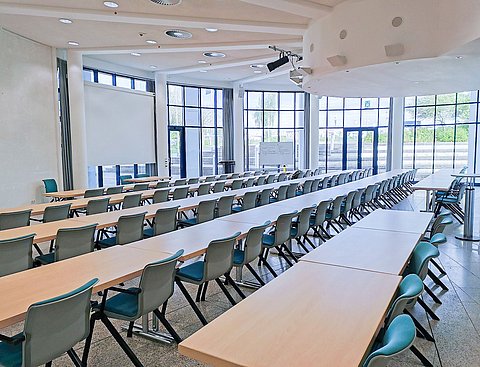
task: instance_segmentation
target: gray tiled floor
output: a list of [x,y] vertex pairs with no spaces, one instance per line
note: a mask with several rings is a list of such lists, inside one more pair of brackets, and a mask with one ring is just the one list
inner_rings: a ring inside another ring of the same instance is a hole
[[[435,344],[418,338],[415,344],[435,366],[454,367],[460,366],[469,367],[480,366],[480,255],[478,243],[471,244],[455,240],[454,235],[461,232],[461,226],[456,222],[446,230],[449,242],[441,246],[441,262],[449,274],[442,278],[449,288],[449,292],[444,292],[427,280],[442,301],[443,305],[436,305],[428,296],[424,296],[425,301],[432,307],[440,318],[440,321],[434,321],[428,318],[421,308],[417,306],[412,311],[424,326],[431,331],[435,338]],[[202,364],[179,355],[176,346],[152,342],[135,336],[127,341],[145,366],[204,366]],[[132,365],[108,332],[101,323],[97,323],[89,359],[89,366],[115,367]],[[181,293],[177,289],[169,304],[167,317],[182,338],[186,338],[200,328],[201,324]],[[207,294],[207,300],[198,305],[208,320],[212,320],[230,308],[230,304],[216,284],[210,284]],[[420,209],[424,207],[423,195],[416,195],[398,204],[395,209],[404,210]],[[388,366],[422,366],[412,353],[408,352],[395,358]],[[280,272],[288,268],[273,255],[270,260],[276,270]],[[64,357],[53,362],[53,366],[71,366],[70,360]],[[11,334],[21,329],[22,325],[17,325],[9,330],[2,330],[2,333]],[[270,280],[271,276],[263,268],[258,271],[266,280]],[[253,280],[249,272],[244,272],[244,280]],[[196,288],[188,286],[191,296],[195,296]],[[480,218],[476,218],[475,229],[480,229]],[[122,323],[113,322],[117,329],[121,329]],[[83,349],[83,343],[77,346],[79,354]],[[231,292],[238,301],[239,298],[230,287]],[[251,289],[244,289],[245,293],[251,293]],[[480,194],[477,201],[480,205]]]

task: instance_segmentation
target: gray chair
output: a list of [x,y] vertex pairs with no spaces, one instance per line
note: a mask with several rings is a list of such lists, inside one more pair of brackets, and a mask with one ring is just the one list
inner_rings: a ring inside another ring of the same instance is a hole
[[153,197],[153,203],[156,204],[160,203],[167,202],[169,197],[170,191],[169,187],[165,189],[160,189],[155,191]]
[[322,180],[321,185],[321,189],[327,189],[329,186],[330,181],[330,177],[326,177]]
[[253,175],[255,176],[259,176],[262,175],[263,172],[259,170],[255,171],[254,171]]
[[287,180],[287,174],[283,172],[279,174],[277,180],[278,182],[282,182]]
[[287,192],[289,185],[283,185],[279,187],[278,186],[276,197],[274,197],[270,198],[270,202],[276,202],[284,200],[287,198]]
[[32,252],[33,241],[35,233],[24,236],[5,240],[0,240],[0,277],[32,268],[33,265]]
[[267,183],[267,176],[259,176],[256,181],[256,186],[261,186]]
[[122,208],[125,209],[133,208],[135,207],[139,207],[141,203],[142,195],[141,193],[137,193],[135,194],[131,194],[125,195],[123,202]]
[[71,205],[72,204],[68,203],[67,204],[51,206],[46,207],[44,212],[43,219],[43,223],[53,222],[55,221],[64,220],[70,217],[70,213]]
[[[228,179],[228,175],[227,174],[223,174],[219,176],[218,179],[220,181],[222,181],[223,179],[223,181]],[[239,177],[237,174],[237,177],[233,177],[233,176],[232,174],[232,178],[237,178]]]
[[21,227],[28,226],[30,225],[30,218],[32,210],[28,209],[29,210],[25,210],[13,212],[8,212],[0,213],[0,230],[4,230]]
[[79,367],[84,366],[73,348],[80,342],[86,339],[90,332],[90,314],[91,308],[90,303],[93,287],[99,279],[93,279],[77,289],[62,295],[30,305],[26,314],[23,332],[13,337],[2,337],[0,344],[0,366],[37,366],[42,365],[51,366],[51,361],[67,353],[74,365]]
[[211,182],[215,181],[216,177],[214,176],[207,176],[204,181],[207,182]]
[[295,197],[297,192],[298,184],[296,183],[290,183],[288,187],[286,195],[287,199],[289,199]]
[[[140,213],[129,215],[120,216],[117,223],[116,228],[116,232],[114,236],[102,239],[97,242],[97,246],[100,248],[106,248],[111,247],[117,245],[122,245],[137,241],[143,239],[143,231],[146,212],[142,212],[144,213]],[[106,234],[106,230],[102,233]]]
[[182,186],[186,185],[187,181],[186,179],[179,179],[175,180],[173,185],[176,186]]
[[324,227],[324,225],[327,216],[327,212],[331,205],[332,201],[331,199],[329,200],[323,201],[318,204],[315,213],[311,217],[310,222],[310,226],[316,236],[320,237],[324,241],[333,237],[328,233]]
[[205,222],[215,219],[215,215],[216,199],[206,200],[199,203],[197,208],[197,212],[195,216],[187,219],[179,220],[178,225],[181,227],[186,227]]
[[215,182],[215,184],[213,186],[212,192],[215,193],[219,193],[224,191],[225,187],[225,182],[223,181],[218,181],[220,182]]
[[[340,195],[333,200],[331,209],[328,210],[326,218],[327,226],[331,226],[337,233],[339,233],[344,229],[342,225],[339,220],[340,218],[342,208],[342,204],[343,204],[346,197],[346,195]],[[336,229],[338,228],[333,224],[335,224],[341,229]]]
[[[252,262],[261,256],[262,250],[262,241],[263,235],[266,229],[271,225],[271,221],[266,221],[263,225],[252,227],[248,232],[243,244],[243,249],[234,249],[234,267],[242,268],[244,266],[248,269],[259,283],[263,286],[265,283],[263,280],[250,264]],[[267,262],[266,264],[267,268],[270,266]]]
[[90,215],[99,214],[107,212],[109,205],[110,199],[111,198],[108,197],[100,199],[89,200],[86,207],[86,215]]
[[210,193],[211,185],[210,183],[203,183],[205,184],[201,184],[198,186],[197,193],[198,196],[206,195]]
[[338,179],[339,175],[334,175],[330,177],[329,187],[334,187],[338,185]]
[[237,303],[235,301],[219,278],[223,275],[242,298],[246,298],[230,276],[230,272],[233,266],[234,247],[237,238],[240,234],[240,231],[231,236],[226,238],[211,241],[208,246],[205,254],[203,260],[197,261],[191,264],[184,266],[177,270],[175,281],[178,286],[193,309],[202,323],[206,325],[207,321],[189,294],[183,283],[184,282],[200,286],[196,296],[199,301],[201,292],[206,293],[206,286],[209,281],[215,281],[233,306]]
[[135,184],[132,190],[133,191],[144,191],[149,189],[149,183],[138,183],[140,184]]
[[275,174],[269,174],[266,178],[266,184],[270,184],[275,182],[276,176]]
[[199,178],[191,178],[187,180],[187,184],[189,185],[193,184],[197,184],[199,182]]
[[223,196],[217,201],[216,214],[217,217],[221,217],[232,214],[232,210],[233,202],[235,198],[235,194],[230,196]]
[[237,190],[242,188],[243,184],[243,179],[236,179],[235,181],[234,179],[231,185],[231,190]]
[[303,194],[307,194],[312,192],[312,187],[314,180],[306,180],[303,185],[302,195]]
[[294,238],[299,246],[307,253],[310,251],[306,246],[307,242],[314,250],[316,247],[314,244],[308,237],[308,233],[310,229],[310,221],[313,214],[316,208],[316,205],[312,205],[312,206],[302,209],[298,215],[297,220],[293,221],[293,227],[291,233],[292,238]]
[[261,190],[258,195],[258,197],[257,206],[261,206],[266,205],[270,203],[270,199],[272,191],[272,189],[271,188],[268,188]]
[[[114,326],[109,319],[126,321],[130,324],[127,333],[127,338],[132,336],[133,325],[136,320],[152,312],[161,322],[177,343],[183,341],[173,328],[166,318],[166,312],[167,302],[174,293],[174,283],[177,261],[183,255],[183,250],[180,250],[173,255],[163,260],[146,265],[142,272],[138,287],[132,287],[127,289],[115,287],[110,288],[105,291],[101,303],[93,308],[95,312],[92,317],[92,326],[85,344],[83,359],[85,366],[88,358],[95,322],[100,319],[135,366],[142,366],[142,364]],[[112,297],[108,298],[108,292],[118,292]]]
[[166,188],[170,186],[170,183],[167,181],[160,181],[156,183],[155,188],[155,189],[159,189]]
[[311,188],[311,192],[315,192],[319,190],[320,186],[321,179],[319,178],[317,178],[313,180]]
[[233,206],[232,211],[235,212],[240,212],[242,211],[251,209],[256,207],[257,199],[258,195],[258,191],[252,191],[244,194],[242,198],[240,200],[240,205]]
[[176,200],[183,199],[187,198],[189,187],[178,187],[173,190],[173,200]]
[[106,190],[106,195],[110,195],[119,194],[123,192],[123,186],[116,186],[112,187],[108,187]]
[[255,177],[251,177],[249,178],[248,178],[244,185],[246,188],[253,187],[255,183]]
[[57,232],[54,251],[47,254],[41,255],[36,257],[35,261],[43,265],[85,254],[93,251],[95,243],[94,236],[97,223],[81,226],[83,227],[65,228],[60,228]]
[[231,176],[232,179],[236,179],[240,177],[241,177],[240,173],[232,173]]
[[153,222],[152,227],[144,230],[144,237],[151,237],[166,233],[171,232],[177,229],[177,221],[178,211],[179,205],[174,207],[166,208],[161,208],[157,210]]
[[346,183],[348,178],[348,173],[341,173],[340,175],[339,173],[338,180],[338,185],[341,185]]
[[90,189],[86,190],[84,194],[84,198],[88,198],[95,197],[103,196],[104,192],[104,188],[96,188],[94,189]]

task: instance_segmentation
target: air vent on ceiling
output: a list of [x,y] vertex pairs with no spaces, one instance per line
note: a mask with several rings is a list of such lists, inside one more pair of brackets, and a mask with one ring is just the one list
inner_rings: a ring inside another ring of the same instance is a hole
[[164,33],[168,36],[175,38],[184,39],[188,39],[192,37],[192,35],[190,32],[183,30],[175,29],[173,30],[168,30]]
[[152,2],[161,5],[178,5],[180,4],[182,0],[149,0]]

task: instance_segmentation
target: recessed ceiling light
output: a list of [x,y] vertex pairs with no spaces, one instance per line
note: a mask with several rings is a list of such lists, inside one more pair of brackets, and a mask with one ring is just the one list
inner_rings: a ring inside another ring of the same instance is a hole
[[201,73],[207,73],[207,70],[200,70]]
[[395,64],[398,65],[401,63],[398,61],[396,61]]
[[79,46],[79,43],[75,41],[69,41],[68,44],[72,46]]
[[348,73],[351,71],[349,70],[344,71],[347,73]]
[[208,32],[216,32],[219,30],[216,28],[206,28],[204,29]]
[[141,56],[141,54],[136,52],[131,52],[130,54],[133,56],[137,56],[137,57]]
[[261,64],[252,64],[254,65],[250,65],[250,67],[256,69],[263,68],[267,65]]
[[260,70],[254,70],[254,73],[258,74],[263,72]]
[[204,60],[199,60],[198,63],[201,64],[205,64],[208,62]]
[[157,41],[153,40],[146,40],[146,43],[151,44],[157,44]]
[[192,35],[190,32],[183,30],[176,29],[172,30],[168,30],[164,33],[168,36],[179,39],[188,39],[192,37]]
[[72,20],[65,18],[60,18],[59,21],[60,22],[64,24],[72,24],[73,22]]
[[157,66],[154,65],[150,65],[150,68],[153,69],[157,69]]
[[205,52],[203,55],[207,57],[220,58],[222,58],[226,56],[226,54],[219,52]]
[[111,1],[104,1],[103,5],[109,8],[117,8],[119,7],[118,3]]

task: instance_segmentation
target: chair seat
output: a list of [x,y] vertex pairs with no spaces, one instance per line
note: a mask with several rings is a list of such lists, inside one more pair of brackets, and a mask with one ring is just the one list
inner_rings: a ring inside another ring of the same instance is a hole
[[196,225],[197,223],[197,218],[195,217],[193,218],[192,218],[181,220],[179,221],[179,225],[182,226],[189,226]]
[[458,202],[458,197],[454,196],[449,196],[445,197],[442,197],[437,199],[437,201],[441,202],[450,203],[454,203]]
[[237,213],[242,211],[243,210],[242,206],[233,206],[232,208],[232,212],[233,212]]
[[269,197],[269,202],[272,203],[278,202],[278,199],[276,198],[271,197],[270,199]]
[[430,243],[436,245],[440,244],[448,242],[447,241],[447,237],[442,233],[437,233],[432,236],[429,241]]
[[[119,293],[114,296],[108,299],[105,304],[105,314],[109,317],[120,319],[129,319],[136,316],[138,311],[138,299],[137,295],[126,293]],[[138,290],[138,288],[130,288],[127,290]]]
[[245,253],[244,251],[239,249],[235,249],[234,251],[233,262],[234,266],[240,266],[244,264],[245,257]]
[[325,219],[328,220],[332,219],[332,213],[328,213],[327,211]]
[[41,255],[36,257],[35,260],[36,261],[43,265],[51,264],[51,263],[55,262],[55,254],[53,253],[49,253],[47,254]]
[[181,280],[190,280],[197,281],[199,282],[203,280],[204,274],[204,261],[198,261],[183,267],[177,270],[176,276]]
[[[16,345],[12,345],[5,342],[0,342],[0,366],[5,367],[22,367],[22,342]],[[21,333],[17,335],[22,335]]]
[[292,227],[290,233],[291,237],[294,238],[297,236],[298,232],[298,228],[296,227]]
[[107,248],[115,246],[117,244],[116,241],[116,236],[112,236],[114,237],[107,238],[102,240],[98,243],[101,248]]
[[148,228],[144,230],[144,237],[146,238],[153,237],[154,235],[154,229],[152,228]]
[[273,235],[267,234],[263,234],[262,241],[262,245],[268,247],[272,247],[274,246],[275,238]]
[[296,191],[295,195],[298,196],[299,196],[303,195],[303,191]]

